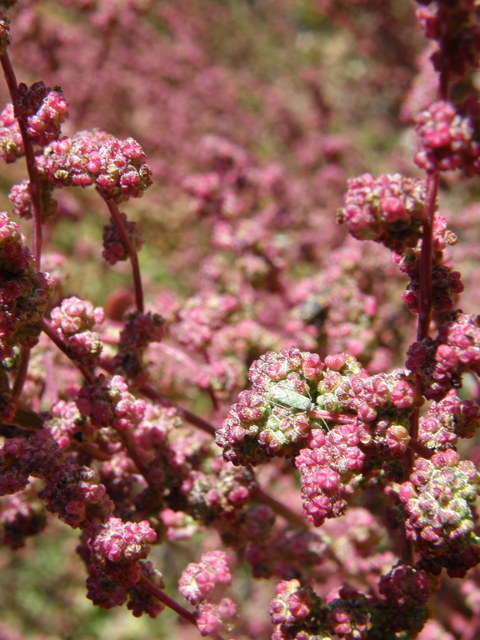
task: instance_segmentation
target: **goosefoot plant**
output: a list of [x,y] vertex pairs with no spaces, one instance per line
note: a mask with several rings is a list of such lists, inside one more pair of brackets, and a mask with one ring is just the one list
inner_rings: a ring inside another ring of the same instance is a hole
[[[118,208],[132,198],[140,198],[153,181],[144,151],[134,139],[121,140],[98,129],[66,137],[60,132],[69,107],[60,87],[18,84],[8,54],[10,39],[8,11],[16,2],[0,2],[0,57],[12,102],[1,112],[0,150],[7,164],[25,158],[29,178],[10,190],[13,214],[33,221],[30,243],[7,212],[0,214],[0,404],[3,444],[0,454],[1,542],[15,550],[44,529],[47,511],[81,533],[78,553],[86,567],[87,598],[106,610],[126,603],[134,616],[157,616],[167,606],[205,635],[218,639],[260,637],[284,640],[451,638],[439,623],[428,623],[430,601],[442,588],[441,572],[462,579],[480,563],[480,548],[474,503],[480,492],[480,476],[473,461],[463,459],[458,450],[463,439],[473,439],[480,424],[480,408],[462,387],[462,376],[480,374],[480,316],[466,314],[456,307],[463,281],[446,261],[445,250],[457,241],[437,207],[441,171],[461,170],[468,178],[480,174],[480,110],[474,94],[457,104],[449,100],[452,87],[477,67],[480,54],[480,31],[474,0],[421,2],[417,13],[426,36],[437,44],[432,58],[439,77],[439,97],[416,118],[420,148],[414,160],[425,173],[425,178],[366,174],[351,180],[337,219],[355,239],[383,244],[409,282],[402,299],[417,318],[417,339],[408,349],[404,366],[385,373],[364,346],[373,350],[375,299],[360,288],[352,295],[365,332],[352,321],[343,334],[332,321],[332,342],[346,340],[353,352],[322,353],[318,333],[325,319],[325,299],[345,304],[345,283],[332,274],[330,292],[316,290],[310,281],[296,296],[301,313],[289,318],[284,334],[255,320],[252,310],[261,295],[287,295],[281,252],[269,230],[278,213],[265,209],[258,217],[244,215],[245,199],[252,204],[282,185],[278,175],[251,169],[249,157],[227,140],[211,137],[206,144],[215,169],[185,178],[184,187],[195,199],[195,210],[212,226],[212,243],[219,252],[201,266],[215,285],[180,305],[166,296],[146,311],[137,253],[144,243],[138,227]],[[56,189],[94,186],[111,217],[104,229],[104,258],[108,264],[130,259],[133,277],[135,309],[118,322],[106,317],[105,310],[77,297],[56,298],[53,278],[40,268],[53,257],[42,255],[42,228],[56,216]],[[189,538],[199,529],[214,531],[228,551],[209,548],[184,569],[177,589],[195,609],[188,609],[165,590],[168,579],[148,557],[152,546]],[[275,578],[278,584],[269,608],[273,628],[249,621],[227,591],[239,562],[249,563],[254,578]],[[213,424],[184,407],[177,394],[160,392],[152,343],[190,370],[190,379],[213,403]],[[474,612],[462,640],[475,637],[478,619],[478,580],[473,573],[464,590]],[[303,502],[303,517],[291,507],[298,478]],[[222,250],[230,251],[238,263],[226,278]],[[276,499],[265,487],[279,477],[285,501]],[[54,389],[39,372],[48,360]],[[224,421],[224,403],[240,390]],[[247,362],[250,388],[240,392]],[[224,282],[230,277],[237,287],[235,296]],[[270,349],[283,339],[287,348]]]

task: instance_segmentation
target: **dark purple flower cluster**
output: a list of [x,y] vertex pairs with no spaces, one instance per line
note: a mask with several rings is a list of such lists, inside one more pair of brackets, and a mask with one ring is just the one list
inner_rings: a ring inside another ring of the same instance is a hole
[[52,294],[51,285],[47,274],[36,271],[25,237],[21,232],[19,226],[12,221],[7,213],[3,212],[0,216],[0,268],[2,275],[0,286],[0,360],[13,356],[13,349],[17,344],[32,346],[37,343],[40,330],[39,323],[47,308],[48,302]]
[[165,334],[165,320],[158,314],[134,312],[127,315],[125,319],[125,328],[121,331],[118,346],[118,353],[113,360],[113,365],[116,370],[120,370],[125,373],[130,380],[137,379],[142,373],[144,380],[147,376],[143,362],[143,353],[149,344],[155,342],[160,342],[163,338]]
[[112,199],[118,203],[126,201],[131,197],[138,198],[142,196],[145,189],[151,185],[151,170],[145,162],[146,156],[139,144],[131,138],[123,141],[97,129],[91,132],[82,132],[71,138],[66,137],[54,142],[44,149],[45,160],[43,168],[49,179],[57,186],[79,186],[86,187],[95,184],[104,199]]
[[22,83],[18,87],[17,95],[14,102],[14,109],[15,117],[25,125],[27,133],[34,143],[42,147],[46,146],[51,142],[58,139],[60,135],[60,126],[68,116],[68,105],[60,88],[51,89],[42,82],[36,82],[30,87]]
[[76,403],[81,415],[90,417],[92,425],[98,428],[109,426],[119,430],[129,429],[134,424],[139,422],[144,414],[146,404],[144,400],[136,399],[128,390],[128,386],[122,377],[117,375],[109,378],[101,374],[95,378],[94,384],[83,387],[79,392]]
[[412,344],[407,353],[408,357],[406,365],[409,369],[419,375],[424,387],[424,394],[427,399],[440,400],[453,388],[461,386],[461,376],[463,371],[469,370],[477,374],[480,373],[480,317],[456,312],[451,319],[440,327],[437,337],[433,340],[429,337],[422,341]]
[[399,174],[391,175],[381,175],[376,179],[369,173],[360,177],[348,180],[348,189],[345,195],[345,204],[337,213],[337,221],[346,225],[351,235],[360,240],[373,240],[382,244],[399,254],[403,254],[409,247],[415,247],[421,236],[421,228],[425,212],[425,185],[421,180],[405,178]]
[[[118,261],[123,261],[128,259],[128,251],[122,239],[121,235],[115,222],[111,218],[111,223],[104,226],[103,233],[103,243],[104,249],[102,254],[105,259],[110,265],[114,265]],[[120,213],[126,229],[132,243],[138,252],[142,248],[144,241],[136,223],[132,221],[128,221],[125,213]]]
[[432,57],[433,62],[437,71],[462,76],[470,69],[477,67],[480,56],[480,28],[477,23],[475,2],[471,0],[462,0],[458,2],[451,2],[447,0],[416,0],[422,7],[417,10],[417,16],[425,33],[426,37],[438,42],[439,48]]
[[[120,518],[111,517],[98,524],[94,523],[82,533],[82,543],[79,551],[82,558],[86,564],[89,576],[87,580],[87,597],[102,608],[110,608],[125,603],[129,595],[129,590],[137,587],[141,588],[139,582],[144,566],[141,560],[145,559],[149,553],[151,543],[155,542],[157,536],[146,521],[136,523],[130,522],[123,522]],[[144,610],[154,617],[163,607],[156,606],[154,610],[144,606]],[[129,607],[138,610],[138,598],[140,594],[137,590],[133,595],[133,604]],[[153,574],[151,582],[161,582],[161,577]],[[151,567],[148,573],[152,574]]]
[[399,494],[407,514],[406,529],[408,538],[415,541],[417,548],[427,557],[463,552],[470,544],[478,544],[478,539],[474,532],[474,523],[471,505],[480,493],[480,476],[474,464],[469,461],[460,461],[457,453],[451,449],[437,453],[429,460],[420,457],[416,462],[409,481],[403,483]]

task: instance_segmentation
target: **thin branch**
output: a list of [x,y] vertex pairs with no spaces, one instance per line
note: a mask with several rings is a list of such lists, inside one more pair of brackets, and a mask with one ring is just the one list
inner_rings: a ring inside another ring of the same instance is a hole
[[157,391],[150,384],[146,384],[141,386],[139,390],[142,394],[151,400],[167,407],[175,407],[179,416],[183,418],[186,421],[214,437],[216,430],[214,426],[199,416],[181,407],[175,402],[167,398]]
[[[29,187],[32,203],[33,214],[32,237],[32,243],[33,255],[36,265],[37,270],[40,270],[41,264],[42,236],[42,211],[41,192],[39,175],[32,142],[28,135],[26,125],[20,120],[18,120],[20,130],[23,142],[29,179]],[[4,74],[9,90],[12,103],[16,100],[18,89],[17,80],[7,52],[0,56]]]
[[259,487],[252,495],[253,501],[268,506],[276,513],[281,516],[293,526],[297,528],[305,529],[309,528],[308,524],[304,517],[266,493]]
[[45,318],[43,318],[39,323],[42,330],[63,353],[69,358],[82,374],[89,384],[94,384],[95,377],[85,365],[77,361],[73,356],[69,348],[62,341]]
[[30,356],[30,348],[27,346],[21,346],[21,352],[20,361],[12,391],[12,400],[16,405],[23,390],[23,389],[27,376],[28,372],[28,368]]
[[195,616],[172,598],[162,590],[155,585],[142,573],[139,580],[141,584],[148,592],[159,600],[169,608],[176,612],[181,617],[188,622],[196,627],[196,623]]
[[427,173],[426,190],[425,217],[423,221],[423,229],[420,260],[419,270],[420,288],[419,311],[417,334],[417,342],[425,339],[429,334],[429,330],[431,319],[433,295],[432,290],[433,244],[433,223],[438,194],[439,184],[439,172]]
[[137,252],[133,242],[131,240],[127,229],[117,204],[113,199],[107,198],[105,201],[109,209],[112,219],[120,234],[123,243],[129,255],[132,269],[134,284],[137,312],[144,313],[144,307],[143,290]]

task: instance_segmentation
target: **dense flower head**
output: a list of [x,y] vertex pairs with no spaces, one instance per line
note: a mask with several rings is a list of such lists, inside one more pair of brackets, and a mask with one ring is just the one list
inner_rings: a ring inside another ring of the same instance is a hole
[[237,297],[230,295],[210,294],[189,298],[178,313],[179,321],[172,328],[172,334],[180,343],[187,346],[193,351],[201,351],[211,343],[216,332],[223,328],[227,322],[232,321],[241,309],[241,305]]
[[[461,279],[461,274],[442,262],[444,250],[447,244],[452,245],[456,243],[456,236],[447,230],[442,217],[435,213],[434,228],[434,252],[432,270],[432,309],[439,312],[449,311],[454,307],[460,293],[464,292],[464,285]],[[410,279],[405,292],[402,297],[408,309],[414,313],[419,313],[420,295],[420,251],[418,247],[414,249],[409,249],[400,260],[399,256],[393,256],[399,263],[400,272],[407,274]]]
[[[151,618],[155,618],[164,610],[165,605],[147,590],[147,588],[139,581],[135,586],[128,589],[129,599],[127,603],[127,608],[132,611],[133,617],[139,617],[145,613]],[[165,589],[165,586],[162,575],[154,566],[150,561],[140,561],[140,564],[143,576],[147,577],[152,584],[159,589]]]
[[8,104],[0,115],[0,154],[6,163],[13,163],[18,158],[24,156],[24,150],[23,141],[19,126],[18,121],[15,117],[13,104]]
[[451,389],[441,401],[431,403],[427,416],[420,418],[419,441],[432,449],[438,450],[455,447],[458,438],[472,438],[480,426],[480,407],[472,400],[463,400],[458,397],[455,389]]
[[437,453],[429,460],[422,458],[416,461],[410,480],[402,484],[399,496],[408,515],[406,523],[407,537],[415,541],[418,548],[427,558],[445,554],[462,552],[467,546],[477,541],[473,531],[473,517],[470,505],[480,493],[480,477],[474,464],[469,461],[460,461],[458,454],[452,448],[445,451]]
[[27,133],[34,143],[42,147],[59,138],[61,125],[68,116],[68,105],[59,86],[52,90],[41,81],[35,83],[29,87],[23,83],[19,84],[14,104],[14,110],[16,118],[25,124]]
[[53,405],[50,412],[51,416],[46,422],[46,426],[62,449],[67,449],[71,443],[76,434],[92,432],[93,430],[85,419],[79,412],[75,403],[71,401],[67,402],[61,400]]
[[0,285],[0,361],[13,354],[12,348],[18,344],[33,346],[37,343],[40,330],[39,322],[46,310],[48,302],[52,294],[50,281],[47,274],[36,271],[34,265],[30,251],[26,243],[26,239],[21,232],[19,226],[14,223],[6,212],[2,212],[0,216],[0,269],[2,273],[2,281]]
[[93,365],[102,351],[102,343],[99,334],[91,331],[94,325],[101,325],[105,318],[105,313],[102,307],[95,307],[88,301],[83,301],[74,296],[63,300],[60,307],[55,307],[51,312],[52,328],[69,349],[71,356],[89,366]]
[[451,170],[460,169],[468,176],[472,176],[478,173],[480,169],[480,111],[477,99],[470,97],[462,104],[457,106],[447,101],[439,101],[434,103],[417,117],[416,131],[420,139],[421,148],[415,157],[416,164],[421,168],[429,171],[438,170]]
[[42,498],[48,511],[58,514],[59,519],[73,528],[85,529],[94,523],[101,522],[109,518],[115,505],[109,497],[103,484],[99,483],[99,479],[97,473],[92,468],[71,463],[66,463],[55,474],[51,474],[48,485],[42,494]]
[[425,388],[424,392],[427,399],[441,400],[450,390],[461,385],[461,375],[463,370],[467,369],[477,374],[480,374],[480,317],[456,312],[451,320],[441,326],[435,341],[430,338],[412,344],[407,353],[408,357],[406,365],[410,370],[420,375]]
[[326,518],[340,517],[345,512],[347,505],[346,498],[354,492],[350,482],[353,478],[361,472],[365,455],[358,447],[359,441],[355,424],[348,424],[338,425],[329,431],[325,437],[322,430],[311,431],[312,439],[311,449],[302,449],[295,460],[296,465],[300,472],[304,513],[305,518],[316,526],[321,526]]
[[29,481],[29,476],[44,478],[50,478],[61,469],[65,456],[51,434],[47,429],[42,429],[28,438],[22,437],[13,438],[6,440],[0,452],[0,495],[9,495],[25,488]]
[[[118,261],[128,260],[128,251],[123,241],[118,228],[113,219],[111,219],[110,224],[104,226],[103,233],[103,243],[104,249],[102,254],[105,259],[110,265],[114,265]],[[144,244],[144,240],[139,230],[136,222],[128,221],[125,213],[120,213],[129,237],[136,250],[139,251]]]
[[111,517],[104,523],[94,527],[91,541],[92,559],[97,566],[105,566],[107,562],[116,563],[129,563],[146,558],[150,550],[150,544],[156,541],[157,536],[147,521],[137,522],[123,522],[120,518]]
[[113,199],[118,203],[126,201],[131,197],[136,198],[141,197],[145,189],[151,185],[151,170],[145,162],[146,156],[138,143],[131,138],[122,141],[96,128],[91,132],[80,132],[73,138],[66,137],[54,142],[44,149],[45,161],[44,169],[47,176],[58,186],[79,186],[86,187],[94,184],[105,199]]
[[415,407],[422,404],[422,400],[413,383],[403,370],[370,377],[353,357],[340,354],[327,356],[323,364],[318,355],[292,348],[278,353],[269,352],[251,365],[248,376],[252,383],[252,390],[240,392],[237,404],[232,406],[228,417],[216,435],[216,443],[224,449],[224,458],[236,464],[258,464],[275,456],[296,455],[314,435],[328,429],[327,422],[351,424],[356,434],[361,434],[362,444],[374,455],[386,454],[393,458],[402,456],[409,441],[407,419]]
[[45,528],[47,521],[45,510],[35,494],[27,488],[27,489],[16,494],[2,499],[0,514],[0,543],[15,550],[25,546],[28,537],[38,534]]
[[[23,218],[32,219],[32,200],[30,188],[30,182],[24,179],[21,183],[13,186],[9,194],[9,199],[13,206],[13,214]],[[55,218],[58,212],[58,202],[53,198],[54,186],[42,173],[39,177],[41,212],[42,222],[47,224],[52,222]]]
[[128,391],[128,386],[122,377],[117,375],[109,378],[101,374],[95,378],[95,383],[81,389],[76,400],[77,407],[82,415],[90,416],[92,424],[98,428],[109,426],[122,430],[127,429],[135,423],[141,420],[144,414],[146,404],[144,400],[137,400]]
[[215,635],[225,631],[230,632],[237,618],[237,605],[229,598],[223,598],[217,603],[201,603],[197,606],[196,619],[197,626],[202,636]]
[[440,587],[440,580],[425,571],[416,569],[414,567],[398,563],[386,576],[382,576],[379,583],[379,591],[387,600],[393,606],[402,606],[406,604],[419,604],[426,603]]
[[422,0],[416,0],[421,6],[416,12],[421,26],[425,32],[426,37],[439,42],[439,49],[432,55],[432,60],[437,71],[462,76],[471,68],[477,67],[480,57],[480,28],[477,23],[475,14],[476,8],[475,3],[469,0],[458,2],[451,2],[440,0],[434,2]]
[[337,221],[346,224],[350,233],[359,240],[373,240],[383,244],[397,253],[403,254],[408,247],[414,247],[420,238],[425,208],[425,185],[421,180],[405,178],[399,174],[391,175],[380,175],[376,180],[370,173],[348,181],[348,190],[345,196],[345,205],[337,212]]
[[201,558],[199,563],[190,563],[183,572],[179,582],[179,591],[194,605],[198,604],[200,601],[209,599],[217,584],[228,585],[231,583],[232,577],[230,570],[230,561],[224,552],[220,550],[218,551],[212,551],[202,554]]
[[224,463],[217,473],[206,474],[201,471],[191,471],[182,483],[181,491],[185,496],[187,505],[185,510],[192,515],[196,521],[211,525],[218,529],[224,542],[230,546],[238,548],[245,544],[246,540],[253,533],[249,528],[253,527],[254,512],[246,511],[245,507],[249,499],[258,487],[253,471],[250,467],[239,469],[230,464]]

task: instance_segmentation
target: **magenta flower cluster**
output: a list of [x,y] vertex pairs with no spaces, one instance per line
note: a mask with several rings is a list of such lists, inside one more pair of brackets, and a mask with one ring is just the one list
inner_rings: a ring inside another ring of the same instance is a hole
[[142,196],[145,189],[151,185],[151,170],[145,162],[146,157],[140,145],[131,138],[121,141],[98,129],[90,133],[86,132],[79,133],[73,138],[63,138],[50,144],[44,151],[45,159],[43,168],[49,179],[57,186],[68,186],[72,185],[86,187],[94,184],[105,199],[114,199],[117,203]]
[[[24,157],[28,175],[10,188],[9,201],[22,226],[0,212],[0,543],[15,552],[48,527],[51,515],[78,532],[88,600],[105,610],[124,605],[134,615],[155,618],[168,606],[198,633],[216,640],[400,640],[474,640],[480,612],[479,450],[476,443],[480,420],[480,316],[475,315],[478,207],[457,205],[476,198],[476,187],[463,179],[479,174],[480,136],[479,100],[471,89],[480,60],[479,11],[474,0],[418,0],[417,18],[432,46],[419,60],[425,82],[408,96],[403,108],[418,139],[415,177],[407,153],[409,137],[393,152],[389,142],[400,137],[389,116],[405,96],[412,69],[413,11],[404,20],[406,37],[390,3],[362,0],[269,3],[267,21],[263,3],[207,3],[203,0],[150,1],[62,0],[58,17],[46,0],[25,0],[7,16],[15,1],[0,1],[0,58],[11,102],[0,115],[0,155],[9,165]],[[19,69],[43,69],[45,81],[18,84],[9,55],[11,17]],[[156,173],[162,184],[149,202],[133,202],[135,222],[118,205],[142,197]],[[360,120],[377,136],[369,155],[354,128]],[[185,633],[166,617],[161,632],[176,637]],[[103,228],[103,250],[90,242],[96,224]],[[71,280],[60,247],[67,248],[73,264]],[[469,578],[461,590],[441,577]],[[367,174],[369,160],[389,173]],[[295,42],[295,55],[284,65],[289,41]],[[334,72],[321,60],[341,57]],[[10,556],[4,552],[1,570],[10,571]],[[292,75],[297,58],[309,66]],[[137,255],[148,238],[153,249]],[[71,233],[75,223],[83,221],[82,233]],[[95,187],[90,195],[70,187]],[[0,637],[14,635],[1,623]],[[142,109],[133,113],[129,97]],[[262,54],[261,64],[245,69]]]

